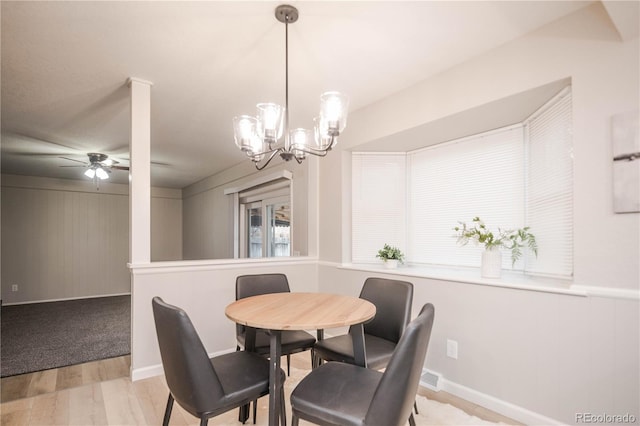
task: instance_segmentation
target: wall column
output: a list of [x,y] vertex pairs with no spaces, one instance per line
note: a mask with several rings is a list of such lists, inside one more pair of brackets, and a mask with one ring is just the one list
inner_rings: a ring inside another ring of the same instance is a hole
[[130,91],[130,112],[131,116],[129,190],[129,260],[130,264],[150,263],[151,242],[150,237],[150,206],[151,202],[150,167],[150,94],[152,83],[141,79],[130,78],[128,84]]

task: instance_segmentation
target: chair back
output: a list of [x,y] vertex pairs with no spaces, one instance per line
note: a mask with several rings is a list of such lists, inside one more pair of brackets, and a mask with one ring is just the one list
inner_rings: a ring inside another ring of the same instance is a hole
[[224,392],[204,346],[186,312],[179,308],[166,303],[159,297],[153,297],[152,304],[157,336],[166,380],[171,394],[180,405],[192,414],[198,415],[212,410],[214,404],[224,396]]
[[410,282],[380,278],[375,278],[371,277],[366,279],[360,294],[360,298],[367,300],[374,304],[376,308],[376,316],[369,322],[364,324],[364,333],[385,339],[394,343],[397,343],[402,335],[405,328],[409,322],[411,314],[413,295],[413,286]]
[[419,315],[406,328],[390,360],[375,392],[366,416],[364,424],[370,425],[404,425],[411,414],[425,359],[429,342],[434,319],[434,306],[429,303],[424,305]]
[[[266,274],[244,275],[236,277],[236,300],[258,295],[274,293],[290,292],[288,280],[285,274],[273,273],[275,274]],[[245,326],[236,323],[236,334],[239,336],[245,332]]]
[[258,274],[254,275],[244,275],[236,277],[236,300],[257,295],[286,292],[290,292],[290,289],[287,278],[285,274]]

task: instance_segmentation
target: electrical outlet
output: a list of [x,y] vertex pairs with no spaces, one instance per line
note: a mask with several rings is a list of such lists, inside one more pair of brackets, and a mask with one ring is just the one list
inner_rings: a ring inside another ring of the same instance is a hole
[[17,292],[18,290],[18,286],[17,284],[13,284],[12,287],[12,292]]
[[453,359],[458,359],[458,342],[453,340],[447,339],[447,346],[446,350],[447,352],[447,356]]

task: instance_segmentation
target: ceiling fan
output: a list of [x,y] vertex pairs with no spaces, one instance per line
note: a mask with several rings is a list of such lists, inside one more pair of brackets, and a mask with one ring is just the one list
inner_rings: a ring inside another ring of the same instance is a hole
[[89,163],[86,162],[66,157],[59,157],[67,160],[82,163],[82,165],[63,165],[59,167],[85,167],[86,169],[84,175],[91,179],[93,179],[99,190],[99,180],[104,180],[109,178],[109,175],[113,169],[118,170],[129,170],[129,166],[118,166],[119,162],[108,157],[108,155],[100,153],[86,153],[89,158]]

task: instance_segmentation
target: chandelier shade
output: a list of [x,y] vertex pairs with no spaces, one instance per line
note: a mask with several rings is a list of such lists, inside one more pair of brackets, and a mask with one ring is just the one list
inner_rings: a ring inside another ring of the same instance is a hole
[[281,5],[276,8],[275,15],[277,20],[285,24],[285,106],[283,107],[275,103],[257,103],[256,108],[256,116],[242,115],[233,118],[234,139],[237,146],[252,161],[258,170],[265,168],[278,153],[284,161],[296,160],[300,164],[308,155],[325,156],[336,145],[338,136],[346,127],[349,102],[348,96],[331,90],[320,95],[320,109],[319,116],[315,118],[313,131],[300,128],[289,130],[288,79],[289,75],[288,64],[288,25],[297,21],[299,14],[295,7],[288,5]]
[[256,105],[257,113],[257,132],[259,137],[267,143],[274,143],[282,137],[284,113],[282,106],[273,103],[260,103]]
[[320,112],[320,118],[321,124],[324,120],[323,126],[327,126],[322,130],[327,131],[329,135],[336,135],[342,132],[346,126],[348,105],[349,102],[348,97],[338,92],[326,92],[321,95]]
[[256,117],[245,115],[234,117],[233,121],[234,129],[235,141],[238,148],[245,152],[250,152],[260,149],[261,142],[257,135],[257,121]]
[[311,131],[306,129],[301,128],[297,128],[290,131],[290,139],[294,148],[294,149],[298,149],[302,150],[306,148],[310,139],[311,141]]

